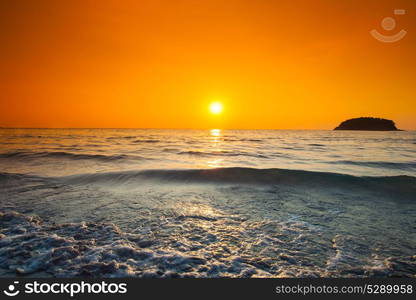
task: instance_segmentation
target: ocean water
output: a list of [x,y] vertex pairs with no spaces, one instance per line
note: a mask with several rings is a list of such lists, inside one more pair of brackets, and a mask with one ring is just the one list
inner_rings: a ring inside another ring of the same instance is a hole
[[84,276],[107,277],[133,276],[144,277],[416,277],[416,131],[388,132],[239,130],[77,129],[0,129],[0,276]]

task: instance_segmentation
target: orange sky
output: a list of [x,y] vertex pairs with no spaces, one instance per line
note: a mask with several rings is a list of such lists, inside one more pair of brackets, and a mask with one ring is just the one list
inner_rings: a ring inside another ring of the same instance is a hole
[[[348,0],[243,0],[55,1],[21,1],[5,0],[0,2],[0,127],[101,127],[206,128],[331,129],[347,118],[363,116],[383,117],[395,120],[400,129],[416,129],[416,1]],[[384,34],[393,34],[404,28],[408,32],[403,40],[388,44],[377,41],[368,33],[373,28]],[[213,101],[222,101],[225,111],[217,117],[208,113],[208,104]],[[380,22],[387,15],[396,18],[397,28],[389,33],[382,28]],[[394,8],[406,8],[406,16],[394,16]]]

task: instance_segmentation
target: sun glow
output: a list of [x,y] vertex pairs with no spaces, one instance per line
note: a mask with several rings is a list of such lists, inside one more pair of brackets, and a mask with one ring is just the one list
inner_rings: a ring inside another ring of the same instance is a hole
[[211,113],[216,115],[221,114],[223,110],[223,106],[221,102],[212,102],[209,107],[209,109]]

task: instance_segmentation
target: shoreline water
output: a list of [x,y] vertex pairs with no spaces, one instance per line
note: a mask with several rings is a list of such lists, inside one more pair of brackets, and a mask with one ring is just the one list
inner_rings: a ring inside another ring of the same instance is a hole
[[104,130],[58,131],[23,131],[17,136],[1,135],[0,140],[5,146],[0,153],[0,276],[8,276],[179,277],[414,277],[416,273],[416,234],[414,230],[416,211],[416,173],[412,159],[416,153],[414,133],[405,132],[384,135],[367,133],[356,135],[327,132],[245,132],[241,133],[198,131],[191,133],[163,131],[133,132]]

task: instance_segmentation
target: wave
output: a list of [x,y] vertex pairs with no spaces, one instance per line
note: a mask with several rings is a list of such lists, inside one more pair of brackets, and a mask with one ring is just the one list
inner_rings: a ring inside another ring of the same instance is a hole
[[133,141],[134,144],[147,143],[159,143],[160,141],[161,140],[145,139],[139,140],[141,139]]
[[179,155],[187,155],[204,157],[221,156],[231,157],[238,156],[242,156],[260,158],[271,158],[268,156],[256,153],[251,154],[251,153],[242,152],[234,151],[214,151],[210,152],[200,151],[183,151],[176,153]]
[[139,160],[148,159],[140,156],[124,155],[111,155],[89,154],[80,154],[68,152],[51,152],[47,151],[41,152],[23,152],[11,152],[0,154],[0,158],[13,159],[26,160],[37,159],[41,158],[46,159],[52,158],[53,159],[61,159],[84,160],[95,160],[105,162],[112,162],[122,160]]
[[137,184],[143,180],[156,180],[165,182],[180,183],[252,184],[269,185],[280,184],[294,186],[309,186],[317,189],[334,188],[348,189],[357,188],[378,191],[386,191],[397,195],[401,194],[413,198],[416,193],[416,177],[409,176],[361,177],[343,174],[283,169],[262,169],[233,167],[231,168],[201,169],[186,169],[172,170],[164,169],[114,172],[74,175],[60,178],[70,183],[80,184],[107,183],[116,185],[125,184]]
[[359,166],[372,167],[381,168],[396,169],[403,170],[416,169],[416,162],[394,162],[372,161],[357,161],[342,160],[333,162],[331,163],[335,164],[343,164]]
[[225,168],[203,169],[158,169],[136,170],[94,173],[88,173],[56,177],[44,177],[13,173],[0,173],[0,181],[37,179],[57,181],[66,184],[85,185],[94,184],[115,187],[127,185],[132,186],[137,186],[144,182],[156,182],[178,184],[223,184],[256,185],[281,185],[290,186],[294,188],[303,187],[311,188],[315,190],[336,189],[340,192],[344,191],[348,192],[354,189],[360,189],[378,193],[381,192],[396,197],[402,197],[416,201],[416,177],[404,175],[394,176],[355,176],[346,174],[274,168],[264,169],[241,167],[227,167]]
[[126,139],[130,139],[139,138],[139,136],[113,136],[105,138],[108,140],[113,140]]
[[18,182],[24,180],[36,180],[36,179],[40,180],[44,179],[42,177],[38,176],[24,174],[12,173],[0,173],[0,183],[5,184],[3,183]]
[[[308,171],[304,170],[283,169],[273,168],[265,169],[242,167],[223,167],[225,168],[202,169],[151,169],[79,174],[59,177],[45,177],[14,173],[0,173],[0,181],[4,179],[26,179],[30,177],[63,181],[67,183],[79,184],[110,183],[115,185],[130,184],[137,184],[141,181],[146,180],[155,180],[164,182],[181,183],[250,184],[263,184],[270,185],[280,184],[296,186],[304,185],[319,188],[341,187],[346,188],[354,188],[354,187],[378,190],[392,190],[392,192],[403,192],[416,195],[416,177],[406,175],[392,176],[355,176],[347,174],[337,173]],[[105,159],[112,159],[110,156]]]
[[264,142],[264,140],[262,139],[257,139],[241,138],[242,139],[236,138],[225,138],[223,139],[222,140],[222,141],[229,142]]

